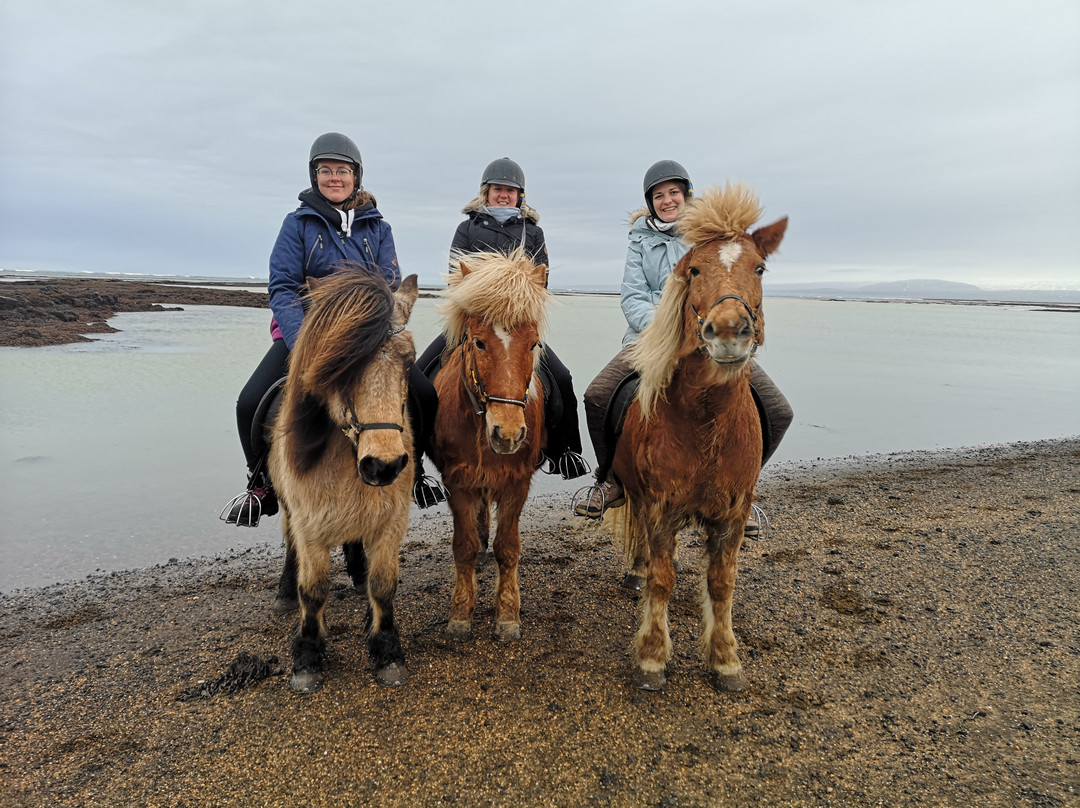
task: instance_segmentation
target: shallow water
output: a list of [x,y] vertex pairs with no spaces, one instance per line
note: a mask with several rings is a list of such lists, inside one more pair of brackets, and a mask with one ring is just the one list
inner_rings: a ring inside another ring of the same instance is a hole
[[[109,322],[122,331],[83,344],[45,348],[0,348],[0,509],[0,591],[38,586],[95,572],[138,567],[280,541],[280,522],[276,516],[254,530],[227,526],[216,518],[223,504],[244,485],[243,459],[235,433],[234,404],[238,391],[269,344],[266,310],[188,306],[184,311],[121,314]],[[788,461],[1060,437],[1080,433],[1080,315],[998,307],[770,299],[766,307],[768,340],[760,361],[792,402],[796,420],[770,466]],[[561,297],[552,312],[551,345],[573,372],[578,393],[618,349],[624,323],[616,297]],[[438,319],[431,299],[419,300],[411,324],[419,351],[436,335]],[[570,495],[586,480],[566,481],[537,474],[534,492]]]

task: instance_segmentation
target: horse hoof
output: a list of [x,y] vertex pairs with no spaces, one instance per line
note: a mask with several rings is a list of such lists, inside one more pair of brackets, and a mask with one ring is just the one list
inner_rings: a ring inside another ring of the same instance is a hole
[[273,603],[272,610],[275,614],[282,615],[290,614],[298,610],[299,606],[298,600],[294,598],[287,598],[277,597]]
[[725,693],[737,693],[743,691],[747,685],[747,680],[741,671],[735,674],[722,675],[713,670],[710,674],[710,682],[717,691]]
[[375,679],[381,686],[389,687],[405,685],[409,678],[409,672],[404,664],[391,663],[375,671]]
[[291,678],[290,685],[294,692],[305,694],[314,692],[322,686],[323,682],[323,674],[320,672],[302,671],[294,671]]
[[620,586],[625,589],[632,591],[641,591],[645,589],[646,583],[645,577],[631,572],[628,572],[620,582]]
[[456,642],[463,642],[471,639],[472,630],[470,621],[450,620],[447,625],[445,632],[446,639]]
[[502,623],[497,625],[494,634],[494,641],[502,643],[521,640],[521,635],[520,624],[516,623]]
[[642,690],[651,691],[663,691],[666,684],[666,677],[663,671],[647,672],[637,668],[634,672],[633,679],[635,686]]

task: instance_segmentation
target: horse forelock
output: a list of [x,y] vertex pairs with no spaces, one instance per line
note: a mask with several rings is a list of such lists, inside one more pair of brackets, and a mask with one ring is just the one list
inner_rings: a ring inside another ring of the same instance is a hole
[[[475,317],[494,326],[513,330],[523,325],[535,323],[541,336],[547,331],[547,305],[552,297],[534,263],[520,247],[508,255],[497,252],[470,253],[452,256],[453,269],[446,278],[448,284],[438,308],[443,317],[447,345],[456,345],[464,335],[468,318]],[[469,267],[469,273],[464,276],[460,269],[460,261]]]
[[678,232],[687,243],[694,245],[717,239],[733,239],[747,234],[749,230],[762,216],[763,208],[756,194],[742,182],[728,182],[722,189],[708,188],[699,196],[687,201],[678,220]]
[[342,389],[362,374],[388,338],[395,309],[393,295],[387,283],[381,277],[350,269],[343,269],[314,289],[310,297],[310,305],[290,359],[290,376],[296,375],[301,388],[307,393],[326,397],[330,392]]

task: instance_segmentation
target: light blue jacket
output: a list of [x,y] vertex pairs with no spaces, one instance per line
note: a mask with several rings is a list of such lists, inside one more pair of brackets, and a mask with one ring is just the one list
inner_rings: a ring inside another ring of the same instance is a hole
[[628,235],[629,243],[621,289],[621,307],[629,326],[621,343],[625,346],[635,341],[643,330],[652,320],[665,282],[677,263],[690,248],[677,234],[660,232],[650,229],[646,223],[648,211],[643,209],[631,216],[631,228]]

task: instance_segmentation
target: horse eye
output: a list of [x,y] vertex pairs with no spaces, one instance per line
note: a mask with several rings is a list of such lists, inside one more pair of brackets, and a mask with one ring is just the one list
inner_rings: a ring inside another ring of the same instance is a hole
[[766,268],[764,264],[760,264],[755,268],[755,272],[759,277],[764,275],[766,271]]
[[689,269],[689,273],[691,277],[695,277],[699,276],[700,272],[698,268],[692,265]]
[[474,338],[474,344],[477,349],[481,351],[486,351],[486,346],[484,342],[478,338]]

